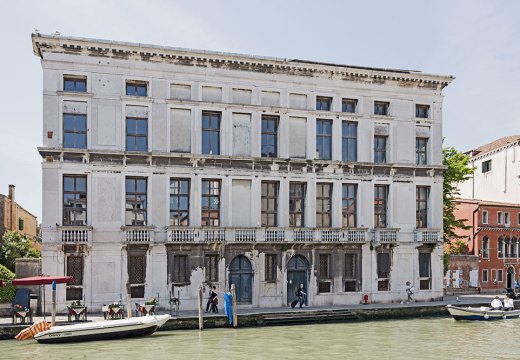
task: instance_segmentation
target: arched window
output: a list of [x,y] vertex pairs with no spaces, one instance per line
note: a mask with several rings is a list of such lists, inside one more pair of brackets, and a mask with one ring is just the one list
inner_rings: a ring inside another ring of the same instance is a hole
[[504,249],[505,247],[504,255],[505,258],[509,258],[511,254],[510,247],[511,249],[511,242],[509,237],[507,235],[505,238],[505,244]]
[[518,241],[516,237],[512,237],[511,242],[511,257],[515,257],[515,259],[518,255]]
[[497,257],[499,258],[503,258],[504,252],[504,240],[502,236],[501,235],[498,239]]

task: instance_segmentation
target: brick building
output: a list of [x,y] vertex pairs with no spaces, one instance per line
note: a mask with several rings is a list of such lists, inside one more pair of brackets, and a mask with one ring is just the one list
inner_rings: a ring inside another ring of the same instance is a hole
[[28,238],[36,240],[38,233],[38,225],[36,216],[29,212],[16,202],[15,197],[15,185],[9,185],[9,191],[7,196],[0,193],[0,240],[6,231],[17,231]]
[[512,287],[515,279],[520,278],[520,204],[514,204],[475,200],[460,199],[456,201],[457,205],[454,216],[459,219],[466,219],[465,223],[470,229],[457,231],[459,235],[463,235],[468,244],[469,252],[479,257],[479,285],[482,291],[498,292],[507,287]]

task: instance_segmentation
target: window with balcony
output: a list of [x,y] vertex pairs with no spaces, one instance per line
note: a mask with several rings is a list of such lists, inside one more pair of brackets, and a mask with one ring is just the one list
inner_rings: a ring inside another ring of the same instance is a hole
[[385,116],[389,115],[389,102],[374,101],[374,115],[378,115]]
[[416,228],[428,228],[428,209],[429,195],[430,187],[426,186],[417,186],[416,189]]
[[342,121],[342,160],[345,162],[352,162],[357,161],[357,122],[347,121]]
[[220,180],[215,180],[206,179],[202,180],[201,203],[201,226],[216,227],[220,226],[220,202],[221,184]]
[[278,224],[278,195],[279,183],[272,181],[262,181],[261,186],[261,219],[263,227],[276,227]]
[[305,227],[305,207],[306,187],[306,183],[292,182],[289,185],[289,227]]
[[70,148],[87,149],[87,118],[86,114],[79,114],[63,113],[63,148]]
[[482,223],[484,224],[488,224],[488,211],[484,210],[482,212]]
[[65,175],[63,178],[63,220],[62,224],[65,226],[87,226],[87,177],[84,175]]
[[487,160],[482,162],[482,173],[486,173],[491,171],[492,169],[492,162],[491,160]]
[[431,253],[426,251],[422,252],[420,250],[419,255],[419,278],[420,276],[419,283],[419,290],[427,290],[431,289]]
[[277,273],[276,268],[277,270],[276,261],[276,254],[265,254],[265,281],[270,282],[275,282],[277,279]]
[[331,275],[330,271],[331,267],[330,261],[331,261],[331,254],[319,254],[319,269],[318,276],[319,280],[318,287],[318,293],[329,293],[332,291],[331,286],[332,284],[331,279]]
[[190,188],[190,179],[176,179],[172,178],[170,181],[170,226],[189,226]]
[[430,106],[428,105],[424,105],[416,104],[416,115],[415,113],[416,118],[429,118]]
[[147,92],[148,83],[141,81],[127,81],[126,84],[126,95],[129,96],[134,96],[145,97],[148,95]]
[[138,251],[132,251],[128,254],[127,259],[127,266],[130,288],[130,292],[131,298],[144,298],[145,294],[146,261],[146,256],[144,250]]
[[482,250],[481,255],[482,253],[482,258],[487,259],[489,259],[489,240],[488,236],[484,236],[483,238],[482,245]]
[[391,257],[389,252],[377,252],[377,269],[378,287],[378,291],[390,291],[390,277],[391,261]]
[[83,286],[84,264],[84,257],[81,255],[68,255],[66,258],[66,276],[70,276],[74,279],[66,285],[66,301],[77,300],[83,301]]
[[209,255],[205,255],[204,259],[205,265],[205,279],[206,283],[211,283],[218,282],[219,279],[218,274],[218,263],[219,255],[217,254],[207,254]]
[[126,145],[127,151],[135,151],[148,152],[148,118],[144,118],[126,117]]
[[499,258],[503,258],[504,256],[504,239],[501,235],[498,239],[497,252],[497,257]]
[[428,138],[416,138],[416,164],[419,165],[424,165],[428,164],[427,154],[427,150]]
[[358,292],[361,288],[361,260],[361,252],[354,253],[345,253],[345,266],[344,285],[345,283],[344,292]]
[[489,281],[488,278],[488,269],[483,269],[482,272],[482,282],[487,283]]
[[273,158],[278,156],[277,142],[278,136],[278,128],[279,118],[275,116],[262,116],[262,120],[261,149],[261,156],[264,157],[273,157]]
[[332,209],[332,184],[328,183],[316,183],[316,227],[331,227]]
[[327,111],[331,111],[332,99],[331,97],[318,97],[320,96],[316,97],[316,110]]
[[388,185],[375,185],[374,190],[374,227],[379,228],[387,228],[387,211],[388,189]]
[[375,135],[374,138],[374,163],[386,163],[387,161],[387,136]]
[[190,275],[188,263],[188,255],[178,254],[174,254],[172,257],[172,265],[171,280],[172,284],[185,285],[190,283]]
[[348,228],[355,228],[357,225],[357,184],[342,184],[342,226]]
[[130,226],[145,226],[147,223],[147,178],[127,177],[125,181],[126,196],[125,197],[125,225]]
[[220,153],[220,131],[221,113],[215,112],[202,112],[202,154],[219,155]]
[[87,90],[87,78],[85,77],[73,76],[64,76],[63,87],[63,91],[72,92],[86,92]]
[[322,160],[332,160],[332,120],[316,119],[316,158]]
[[342,112],[349,113],[356,113],[357,106],[358,100],[356,99],[342,99]]

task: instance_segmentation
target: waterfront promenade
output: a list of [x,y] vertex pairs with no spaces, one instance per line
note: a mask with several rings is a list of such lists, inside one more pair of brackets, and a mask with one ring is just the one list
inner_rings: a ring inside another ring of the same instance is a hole
[[[314,323],[383,320],[441,316],[448,316],[445,306],[449,304],[480,306],[489,304],[495,295],[488,294],[486,295],[469,295],[447,296],[441,301],[422,302],[384,303],[359,304],[347,306],[313,307],[293,308],[288,307],[278,308],[238,308],[238,327],[305,324]],[[198,329],[198,312],[194,310],[182,310],[182,304],[178,315],[172,314],[172,319],[160,330],[175,330]],[[27,325],[11,325],[11,317],[2,317],[0,321],[0,339],[10,339]],[[219,313],[204,313],[204,328],[216,328],[228,326],[226,317],[222,308]],[[67,314],[57,314],[56,321],[58,325],[66,324],[68,319]],[[103,320],[103,315],[99,313],[93,313],[88,315],[89,321],[98,321]],[[157,313],[168,313],[170,309],[166,308]],[[35,316],[33,320],[44,319],[40,316]],[[50,321],[50,315],[45,320]]]

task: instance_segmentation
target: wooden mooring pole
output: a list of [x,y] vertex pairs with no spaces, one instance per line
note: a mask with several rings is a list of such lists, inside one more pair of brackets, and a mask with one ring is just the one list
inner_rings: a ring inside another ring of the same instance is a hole
[[203,293],[202,286],[203,285],[199,286],[198,295],[198,314],[199,326],[199,330],[203,330]]
[[126,302],[127,314],[127,318],[131,318],[132,316],[131,297],[131,287],[129,282],[127,282],[126,285]]
[[233,327],[236,328],[237,328],[238,324],[237,317],[236,296],[235,287],[235,283],[231,285],[232,303],[232,309],[233,323]]

